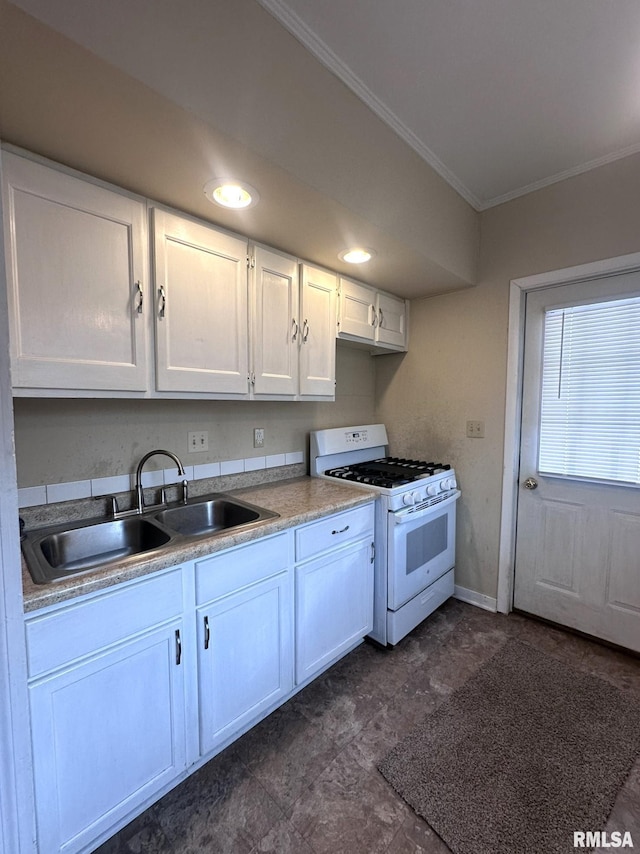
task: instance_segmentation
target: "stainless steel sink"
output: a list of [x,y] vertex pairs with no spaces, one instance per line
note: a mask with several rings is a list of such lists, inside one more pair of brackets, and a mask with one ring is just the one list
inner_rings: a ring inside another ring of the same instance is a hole
[[195,500],[183,505],[168,508],[155,514],[154,518],[167,528],[186,536],[194,536],[214,533],[276,517],[279,514],[237,500],[221,494],[204,500]]
[[141,517],[131,517],[62,529],[51,529],[47,532],[35,531],[26,535],[23,546],[27,564],[36,583],[44,583],[103,566],[128,556],[143,553],[167,544],[171,539],[171,535],[149,520]]
[[106,566],[129,556],[149,552],[168,544],[184,542],[194,537],[220,534],[231,529],[250,526],[266,520],[278,517],[277,513],[243,502],[223,493],[213,493],[206,496],[140,515],[129,515],[114,519],[36,529],[25,534],[22,541],[22,550],[33,580],[39,584],[60,580],[71,575]]

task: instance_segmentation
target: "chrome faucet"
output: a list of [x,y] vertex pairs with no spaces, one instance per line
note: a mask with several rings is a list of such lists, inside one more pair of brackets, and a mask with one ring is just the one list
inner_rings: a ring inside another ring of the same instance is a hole
[[182,482],[182,487],[183,501],[186,502],[187,490],[187,482],[185,476],[185,470],[179,458],[173,453],[169,451],[161,449],[157,449],[149,452],[141,459],[137,467],[136,474],[136,483],[135,487],[136,497],[136,504],[135,513],[142,514],[145,508],[142,481],[142,471],[145,464],[153,455],[164,455],[172,459],[177,466],[179,475],[185,478]]

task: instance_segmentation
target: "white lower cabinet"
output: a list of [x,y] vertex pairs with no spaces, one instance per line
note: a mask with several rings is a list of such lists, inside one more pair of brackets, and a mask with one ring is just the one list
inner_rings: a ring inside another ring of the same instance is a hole
[[184,665],[182,658],[182,575],[180,569],[29,620],[26,625],[30,676],[30,694],[38,847],[41,853],[92,851],[92,844],[163,791],[186,767]]
[[321,672],[361,641],[373,627],[374,538],[374,518],[373,504],[334,515],[298,529],[296,533],[296,560],[312,558],[296,565],[296,683],[301,684]]
[[[207,755],[245,730],[286,699],[293,687],[293,598],[287,534],[281,534],[196,563],[196,579],[198,650],[198,688],[200,755]],[[199,604],[208,597],[214,597],[205,604]]]
[[27,615],[25,623],[33,749],[38,851],[42,854],[90,852],[195,769],[288,699],[301,686],[356,646],[373,626],[373,502],[366,505],[269,536]]

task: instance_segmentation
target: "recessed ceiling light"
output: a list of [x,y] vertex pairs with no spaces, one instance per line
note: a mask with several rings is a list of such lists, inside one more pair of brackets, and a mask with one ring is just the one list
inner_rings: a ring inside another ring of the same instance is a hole
[[245,209],[255,205],[259,199],[259,195],[256,189],[249,184],[232,179],[214,178],[205,185],[204,190],[205,194],[209,200],[225,208],[240,209]]
[[339,258],[347,263],[358,264],[364,263],[370,260],[375,254],[374,250],[362,247],[355,247],[343,251],[339,254]]

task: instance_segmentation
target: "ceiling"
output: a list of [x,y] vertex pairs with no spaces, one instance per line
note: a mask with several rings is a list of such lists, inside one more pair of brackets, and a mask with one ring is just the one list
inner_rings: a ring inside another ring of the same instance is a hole
[[[0,134],[2,139],[303,258],[410,298],[470,287],[477,279],[480,210],[640,149],[640,4],[633,0],[399,0],[394,4],[361,0],[81,0],[0,0]],[[260,189],[261,203],[248,211],[227,213],[208,204],[201,189],[211,177],[232,173]],[[356,269],[338,260],[338,252],[355,242],[373,247],[378,254],[367,265]]]
[[604,163],[640,151],[640,4],[635,0],[413,0],[398,0],[394,3],[365,0],[259,0],[320,59],[448,180],[478,211]]

